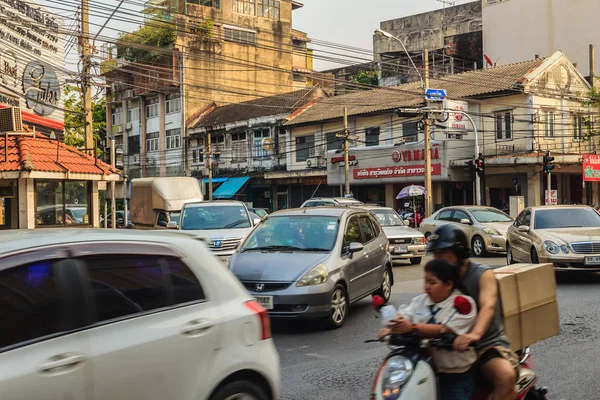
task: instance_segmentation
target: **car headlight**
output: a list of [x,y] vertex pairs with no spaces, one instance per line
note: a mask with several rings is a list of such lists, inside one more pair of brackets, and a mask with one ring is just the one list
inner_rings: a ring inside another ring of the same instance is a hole
[[425,240],[426,239],[422,236],[420,237],[413,237],[412,240],[412,244],[416,245],[420,245],[424,244]]
[[499,231],[493,228],[485,228],[484,227],[483,232],[490,235],[501,235]]
[[401,356],[393,356],[387,360],[382,376],[381,387],[381,391],[383,399],[388,400],[395,400],[399,398],[403,387],[408,381],[412,373],[413,367],[412,363],[408,358]]
[[560,248],[555,242],[551,241],[545,241],[543,244],[544,249],[549,253],[552,254],[557,254],[560,252]]
[[569,253],[569,249],[567,245],[561,245],[560,247],[562,252],[565,254],[568,254]]
[[319,264],[303,276],[298,282],[296,286],[300,287],[307,286],[318,285],[326,282],[328,278],[328,270],[327,266],[323,264]]

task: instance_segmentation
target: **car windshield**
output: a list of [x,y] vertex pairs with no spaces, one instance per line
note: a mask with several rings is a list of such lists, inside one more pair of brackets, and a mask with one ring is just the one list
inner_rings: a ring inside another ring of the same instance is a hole
[[87,213],[87,208],[69,208],[67,209],[72,215],[72,216],[80,220],[82,220]]
[[[244,228],[250,228],[252,225],[245,207],[241,205],[217,205],[200,204],[196,205],[189,205],[184,208],[183,215],[181,219],[181,230],[210,230],[221,229]],[[176,221],[172,215],[172,221]]]
[[382,226],[405,226],[404,222],[394,210],[388,210],[382,209],[384,210],[374,210],[373,212],[376,217]]
[[262,218],[268,215],[268,214],[265,210],[261,209],[254,209],[250,210],[252,211],[261,218]]
[[539,210],[535,211],[534,229],[553,229],[566,228],[583,227],[588,228],[595,227],[600,227],[600,216],[593,208],[566,208],[564,209],[553,209]]
[[304,216],[278,216],[268,218],[261,223],[248,237],[241,248],[241,252],[260,250],[267,251],[278,251],[282,250],[293,251],[330,252],[333,248],[336,240],[339,223],[337,217],[319,216]]
[[511,217],[500,211],[495,209],[469,209],[469,211],[473,216],[479,223],[507,222],[512,222],[513,220]]

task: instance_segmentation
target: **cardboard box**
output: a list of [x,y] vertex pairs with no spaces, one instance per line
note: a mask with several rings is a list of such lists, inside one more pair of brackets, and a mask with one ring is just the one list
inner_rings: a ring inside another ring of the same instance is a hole
[[512,350],[518,350],[531,345],[560,333],[560,325],[558,305],[556,293],[556,278],[553,264],[516,264],[493,270],[499,285],[499,293],[503,310],[505,331],[510,341]]

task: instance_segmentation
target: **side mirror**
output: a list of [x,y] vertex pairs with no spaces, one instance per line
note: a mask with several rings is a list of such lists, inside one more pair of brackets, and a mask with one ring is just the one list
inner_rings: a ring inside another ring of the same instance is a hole
[[170,222],[164,226],[167,228],[170,229],[177,229],[178,227],[177,223],[175,222]]
[[360,243],[356,242],[352,242],[348,247],[348,250],[350,254],[354,254],[354,253],[362,251],[364,248],[364,246]]
[[465,218],[466,219],[461,219],[460,222],[461,224],[470,225],[471,225],[471,221],[470,220]]
[[530,230],[529,226],[523,225],[522,225],[518,227],[518,230],[519,232],[528,233]]
[[258,219],[254,219],[253,222],[254,226],[258,225],[261,221],[261,219],[257,218]]

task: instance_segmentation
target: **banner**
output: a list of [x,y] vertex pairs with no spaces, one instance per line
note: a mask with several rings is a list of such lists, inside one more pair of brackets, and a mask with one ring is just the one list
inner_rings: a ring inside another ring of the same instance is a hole
[[[423,176],[425,169],[423,165],[418,166],[403,166],[391,167],[353,169],[353,175],[354,179],[366,179],[387,178],[391,178],[415,176]],[[441,164],[431,164],[431,175],[441,175]]]
[[589,182],[600,181],[600,155],[592,154],[583,154],[583,180]]

